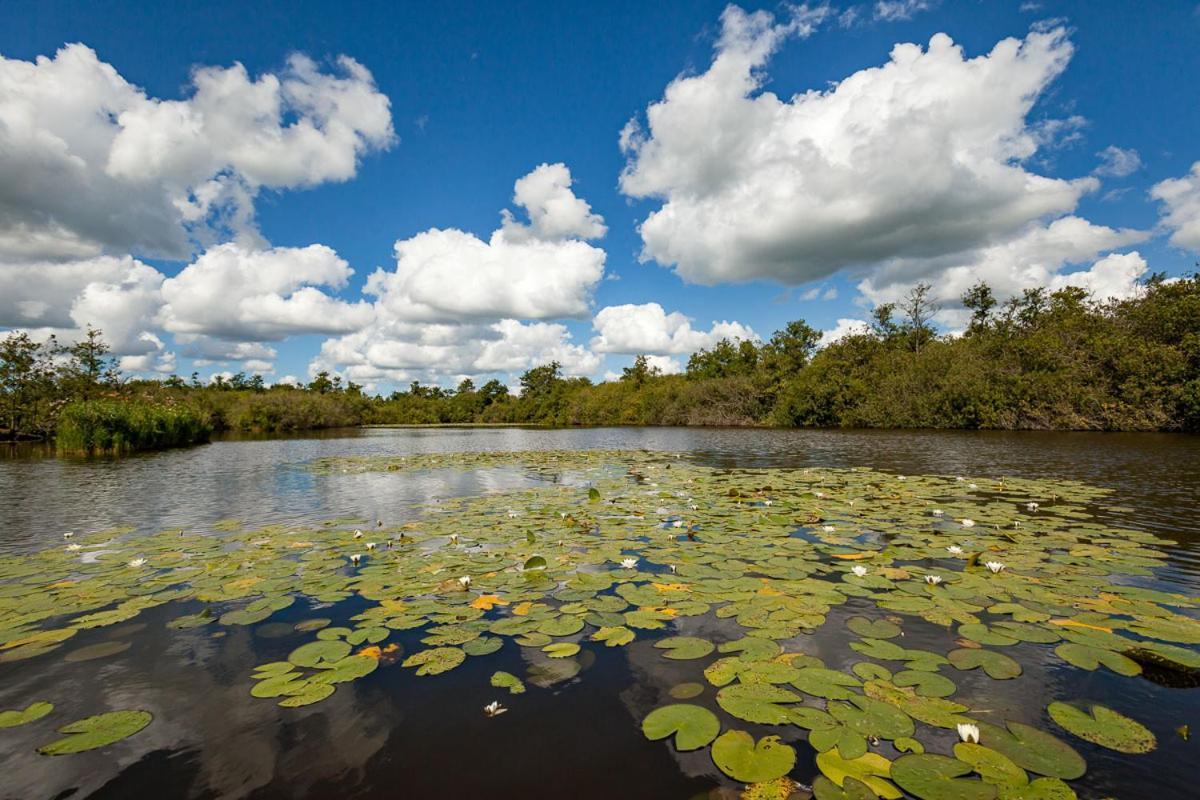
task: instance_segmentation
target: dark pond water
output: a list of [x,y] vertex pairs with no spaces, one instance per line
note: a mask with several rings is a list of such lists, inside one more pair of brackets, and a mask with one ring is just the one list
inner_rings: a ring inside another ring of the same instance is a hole
[[[19,728],[0,731],[0,797],[311,798],[693,798],[730,783],[722,780],[704,751],[681,754],[641,736],[640,719],[664,698],[663,689],[700,675],[692,662],[664,662],[647,636],[624,648],[589,648],[579,677],[523,696],[520,711],[489,720],[476,710],[499,695],[487,682],[495,669],[523,673],[521,648],[511,646],[436,678],[414,678],[409,670],[386,668],[345,686],[324,702],[294,711],[248,697],[249,671],[257,663],[283,658],[309,635],[268,638],[237,625],[222,639],[180,635],[163,624],[179,612],[168,605],[147,611],[130,623],[80,632],[74,641],[82,646],[117,638],[133,642],[130,649],[107,659],[72,664],[52,655],[0,666],[0,709],[24,707],[32,698],[54,700],[64,719],[76,719],[100,708],[147,708],[156,721],[139,735],[103,750],[62,758],[37,756],[38,737]],[[682,453],[699,462],[723,466],[867,466],[894,472],[1075,479],[1115,490],[1117,501],[1136,510],[1121,521],[1173,541],[1171,563],[1148,584],[1192,595],[1200,594],[1200,438],[1168,435],[644,429],[373,429],[291,438],[218,441],[208,446],[117,460],[61,460],[34,449],[0,450],[0,554],[17,554],[60,544],[63,533],[129,525],[147,533],[175,527],[200,528],[232,516],[250,525],[355,516],[396,521],[428,499],[518,488],[540,480],[517,470],[319,475],[302,466],[322,456],[545,449],[648,449]],[[1145,757],[1124,756],[1080,743],[1090,773],[1072,784],[1083,798],[1191,798],[1200,795],[1200,744],[1170,733],[1184,723],[1200,731],[1200,688],[1174,688],[1105,672],[1080,673],[1029,658],[1021,681],[991,682],[998,717],[1022,719],[1022,708],[1040,708],[1069,680],[1072,695],[1115,699],[1159,733],[1159,748]],[[844,668],[855,654],[831,639],[820,652],[831,667]],[[708,617],[683,620],[681,633],[712,636],[723,621]],[[292,622],[332,612],[298,603],[270,620]],[[812,753],[801,745],[794,779],[812,782]],[[831,614],[831,621],[856,613],[853,601]],[[965,691],[980,677],[968,672],[956,678]],[[419,632],[397,635],[412,653]],[[920,646],[922,631],[914,625],[912,646]]]

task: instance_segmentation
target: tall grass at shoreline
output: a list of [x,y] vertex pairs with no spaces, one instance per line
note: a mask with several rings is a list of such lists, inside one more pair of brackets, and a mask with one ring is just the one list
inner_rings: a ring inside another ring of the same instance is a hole
[[87,455],[102,454],[121,454],[135,451],[169,448],[207,442],[212,432],[212,426],[206,418],[192,408],[181,405],[156,404],[131,400],[102,399],[76,402],[68,405],[61,411],[56,439],[57,450],[61,454]]

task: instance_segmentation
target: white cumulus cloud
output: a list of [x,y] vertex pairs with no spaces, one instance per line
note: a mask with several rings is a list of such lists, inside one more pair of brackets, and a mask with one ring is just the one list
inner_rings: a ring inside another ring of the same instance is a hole
[[690,318],[679,312],[667,313],[659,303],[651,302],[643,304],[628,304],[604,307],[596,315],[592,324],[598,335],[591,340],[591,347],[595,352],[630,354],[654,354],[658,355],[690,353],[703,348],[710,348],[722,339],[739,339],[754,340],[758,338],[752,329],[737,322],[722,321],[713,323],[708,331],[693,329]]
[[897,44],[884,65],[855,72],[831,88],[783,98],[763,89],[768,58],[788,36],[804,32],[763,12],[751,14],[731,5],[722,15],[722,30],[711,66],[703,73],[677,77],[647,110],[645,127],[631,121],[621,136],[628,161],[619,183],[624,194],[661,203],[640,225],[644,256],[673,267],[685,280],[708,284],[766,278],[794,285],[822,278],[846,267],[864,268],[894,259],[932,259],[975,250],[1020,234],[1033,222],[1070,213],[1082,195],[1099,185],[1094,176],[1068,181],[1032,173],[1027,162],[1045,142],[1046,125],[1029,123],[1033,104],[1068,64],[1073,49],[1063,29],[1037,27],[1023,39],[1003,39],[986,54],[969,59],[947,34],[936,34],[927,45]]
[[1200,252],[1200,160],[1192,165],[1191,172],[1183,177],[1161,181],[1152,187],[1151,196],[1162,203],[1162,223],[1171,230],[1170,243],[1178,247]]
[[295,248],[250,249],[233,242],[213,247],[162,285],[163,307],[160,314],[163,326],[174,333],[215,337],[235,341],[276,341],[297,333],[343,333],[360,329],[370,322],[374,312],[367,302],[348,303],[332,296],[318,287],[342,289],[354,271],[331,249],[321,244]]
[[389,146],[394,139],[388,98],[378,91],[369,70],[347,56],[338,57],[333,72],[325,72],[304,55],[292,55],[283,71],[251,77],[243,66],[196,68],[184,100],[152,98],[83,44],[69,44],[52,56],[29,61],[0,58],[0,262],[76,259],[129,253],[179,259],[188,257],[196,240],[207,244],[222,230],[230,230],[245,240],[262,244],[254,225],[253,200],[260,190],[301,187],[351,178],[363,153]]
[[525,221],[506,210],[501,213],[501,224],[486,241],[467,231],[433,228],[395,243],[396,269],[375,271],[367,280],[363,293],[374,298],[372,322],[363,329],[325,341],[309,369],[338,371],[357,382],[370,385],[411,380],[436,381],[492,373],[513,373],[556,360],[568,375],[586,375],[599,369],[601,358],[581,344],[574,343],[566,326],[550,320],[587,316],[594,290],[604,276],[605,250],[588,243],[607,232],[602,219],[572,189],[572,176],[564,164],[543,164],[515,182],[513,202],[524,211]]
[[376,296],[380,312],[405,321],[435,322],[510,318],[541,319],[584,316],[588,313],[592,291],[604,275],[605,251],[584,241],[605,234],[603,220],[572,192],[570,171],[562,164],[542,165],[515,183],[514,202],[526,210],[530,223],[519,223],[509,211],[503,213],[502,225],[485,241],[471,233],[454,229],[431,229],[395,243],[396,269],[379,270],[369,277],[364,293]]

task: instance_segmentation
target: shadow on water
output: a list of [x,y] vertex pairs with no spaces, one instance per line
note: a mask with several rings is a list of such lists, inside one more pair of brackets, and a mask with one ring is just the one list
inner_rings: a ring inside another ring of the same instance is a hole
[[[54,699],[56,720],[78,719],[102,708],[144,707],[156,718],[140,735],[102,750],[58,759],[35,754],[47,730],[4,730],[2,797],[319,798],[469,797],[690,798],[727,783],[703,751],[685,754],[641,736],[640,721],[678,682],[702,680],[704,661],[667,662],[644,633],[628,648],[586,647],[577,676],[512,698],[488,684],[496,669],[522,675],[540,653],[507,640],[501,650],[439,677],[416,678],[398,667],[380,669],[313,706],[291,710],[249,697],[249,671],[257,664],[282,658],[312,635],[289,633],[285,625],[314,617],[342,619],[359,611],[354,599],[323,608],[300,602],[253,629],[230,625],[218,639],[207,630],[169,630],[165,621],[202,608],[197,602],[149,609],[131,623],[79,632],[69,650],[112,640],[129,641],[130,649],[102,659],[73,663],[54,655],[0,666],[0,708],[23,707],[34,699]],[[35,445],[9,449],[0,458],[0,554],[28,552],[61,542],[62,533],[128,525],[146,533],[175,527],[202,528],[227,517],[254,524],[353,517],[396,524],[429,499],[511,490],[546,480],[516,468],[456,472],[315,474],[302,465],[324,456],[539,449],[653,449],[729,469],[770,466],[867,466],[900,473],[1069,478],[1115,489],[1115,501],[1136,511],[1121,520],[1178,542],[1158,585],[1200,595],[1200,514],[1194,501],[1200,486],[1200,438],[1167,435],[650,429],[472,429],[331,430],[282,438],[238,438],[189,449],[111,460],[57,459]],[[1075,741],[1091,769],[1076,785],[1081,797],[1189,797],[1199,777],[1193,746],[1170,733],[1176,726],[1200,722],[1200,689],[1167,687],[1148,680],[1064,670],[1048,648],[1013,649],[1028,673],[1021,681],[989,681],[978,672],[953,675],[964,696],[988,696],[990,715],[1052,727],[1042,710],[1051,696],[1090,697],[1150,723],[1159,736],[1158,751],[1133,759]],[[862,658],[848,647],[844,619],[862,611],[853,600],[834,610],[818,635],[798,637],[793,646],[843,669]],[[917,620],[905,620],[905,646],[947,652],[955,634]],[[728,621],[708,616],[680,620],[678,633],[728,639]],[[810,782],[813,757],[797,728],[798,766],[792,776]],[[422,633],[409,630],[389,638],[414,653]],[[481,708],[496,698],[512,709],[489,720]]]

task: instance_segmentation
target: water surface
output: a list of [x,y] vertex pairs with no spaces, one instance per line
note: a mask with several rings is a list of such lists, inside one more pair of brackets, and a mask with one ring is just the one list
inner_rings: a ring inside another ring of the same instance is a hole
[[[0,708],[22,707],[31,699],[54,699],[67,721],[107,706],[153,709],[156,722],[136,737],[100,751],[53,759],[36,755],[22,728],[0,732],[7,770],[0,797],[466,797],[689,798],[726,785],[703,753],[675,754],[667,745],[645,741],[639,729],[641,717],[658,702],[662,688],[695,677],[695,665],[663,661],[648,635],[626,648],[591,648],[579,679],[522,696],[520,711],[490,721],[474,711],[498,694],[487,682],[493,670],[525,671],[517,647],[474,660],[440,678],[416,678],[397,667],[381,669],[314,706],[292,710],[249,698],[249,671],[255,663],[283,658],[308,636],[269,639],[236,625],[220,640],[180,636],[163,624],[179,612],[167,606],[148,610],[131,623],[81,632],[72,643],[80,647],[115,637],[134,643],[117,657],[72,665],[53,655],[0,666]],[[1171,562],[1149,585],[1200,595],[1200,438],[1153,434],[782,431],[731,429],[350,429],[291,438],[224,440],[200,447],[114,460],[55,459],[28,447],[0,452],[0,554],[22,553],[60,544],[63,532],[129,526],[146,533],[178,527],[204,529],[220,519],[239,518],[249,525],[358,517],[395,523],[432,498],[510,490],[547,479],[515,469],[318,475],[304,465],[324,456],[561,449],[649,449],[723,467],[867,466],[897,473],[1068,478],[1114,489],[1116,501],[1135,510],[1120,521],[1173,541]],[[1071,679],[1070,694],[1098,699],[1121,692],[1160,733],[1158,751],[1132,758],[1084,746],[1090,772],[1075,785],[1081,797],[1189,797],[1200,776],[1194,745],[1160,732],[1200,721],[1200,688],[1169,688],[1144,679],[1123,679],[1102,670],[1084,676],[1023,660],[1029,673],[1017,684],[1039,686],[1051,697]],[[298,603],[270,620],[290,622],[329,612]],[[687,619],[684,634],[712,635],[721,620]],[[795,778],[811,780],[811,754],[801,745]],[[846,648],[842,664],[832,641],[827,661],[838,669],[860,658]],[[845,631],[834,616],[854,614],[854,601],[831,613],[827,631]],[[1030,698],[996,696],[996,707],[1016,706]],[[419,633],[396,636],[414,653]],[[965,689],[977,675],[960,673],[955,680]]]

